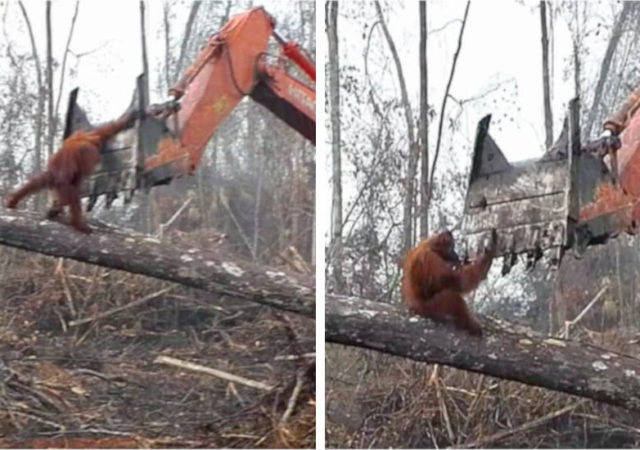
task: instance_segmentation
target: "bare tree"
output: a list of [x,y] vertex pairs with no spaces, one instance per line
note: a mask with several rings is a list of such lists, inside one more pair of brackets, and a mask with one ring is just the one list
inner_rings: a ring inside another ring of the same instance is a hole
[[142,53],[143,72],[146,74],[144,82],[144,92],[140,94],[143,95],[147,102],[149,98],[149,85],[148,74],[149,70],[146,41],[145,11],[145,7],[144,0],[140,0],[139,4],[140,12],[141,41]]
[[545,145],[546,149],[552,148],[553,140],[553,122],[551,104],[550,79],[549,72],[549,43],[547,25],[546,0],[540,0],[540,7],[541,32],[542,54],[542,68],[543,90],[544,115],[545,123]]
[[602,61],[591,107],[589,113],[586,126],[584,130],[584,137],[589,137],[595,121],[602,97],[604,88],[614,55],[621,37],[624,31],[627,18],[633,8],[639,6],[630,1],[625,1],[623,7],[614,24],[609,42]]
[[227,23],[229,19],[232,2],[231,0],[228,0],[225,7],[225,11],[223,15],[220,20],[220,27]]
[[171,74],[171,57],[170,59],[171,52],[170,25],[169,10],[169,6],[166,0],[163,4],[163,20],[164,26],[165,48],[165,59],[164,63],[165,73],[165,79],[166,87],[168,90],[171,85],[170,72]]
[[[144,80],[143,91],[139,94],[148,102],[150,93],[149,76],[149,69],[146,39],[146,30],[145,7],[144,0],[140,0],[139,4],[140,16],[141,47],[142,53],[143,72],[145,75]],[[146,213],[143,218],[144,226],[149,233],[157,229],[156,216],[154,208],[154,196],[153,192],[149,192],[141,198],[141,204]]]
[[574,83],[574,95],[577,99],[580,95],[581,91],[581,84],[580,80],[581,74],[580,47],[579,43],[582,36],[578,10],[578,2],[576,1],[573,5],[573,13],[575,18],[575,22],[576,26],[572,40],[573,46],[572,57],[573,55]]
[[327,22],[326,27],[328,36],[329,68],[329,79],[330,111],[332,138],[332,196],[331,219],[331,263],[336,291],[340,292],[344,286],[344,281],[342,271],[343,257],[342,250],[342,209],[341,156],[340,146],[341,142],[340,123],[340,97],[339,74],[340,66],[337,28],[338,22],[338,2],[327,2]]
[[450,89],[454,76],[457,62],[461,49],[463,36],[467,21],[470,4],[470,0],[468,0],[465,10],[458,39],[457,48],[453,58],[450,74],[445,91],[441,108],[439,121],[437,138],[433,161],[431,169],[429,185],[428,206],[430,202],[433,189],[433,182],[435,170],[440,149],[445,111]]
[[[42,80],[41,66],[30,20],[22,0],[19,0],[19,5],[27,27],[30,39],[34,61],[36,71],[36,75],[38,90],[38,100],[36,116],[35,135],[35,168],[37,172],[42,172],[42,120],[44,109],[44,88]],[[36,196],[36,207],[38,208],[40,204],[40,200],[41,196]]]
[[252,257],[253,261],[256,261],[258,256],[260,228],[260,213],[262,200],[262,196],[264,176],[264,144],[256,147],[257,151],[258,167],[257,174],[258,178],[256,188],[255,198],[256,198],[254,211],[253,224],[253,238],[251,248]]
[[47,58],[46,67],[47,89],[48,120],[47,127],[47,151],[49,158],[53,153],[54,130],[53,101],[53,77],[52,44],[51,21],[51,0],[47,0],[46,7],[46,21],[47,43]]
[[427,5],[426,1],[419,2],[420,18],[420,49],[419,53],[420,77],[420,108],[419,131],[419,140],[421,164],[421,175],[420,192],[421,196],[420,207],[420,235],[423,237],[428,235],[429,231],[429,218],[428,201],[429,175],[428,110],[428,99],[427,40]]
[[[76,3],[65,48],[60,73],[60,78],[58,91],[57,98],[55,103],[54,116],[58,117],[59,106],[61,100],[65,76],[66,65],[67,61],[67,57],[70,51],[69,49],[74,30],[79,8],[79,0],[76,0]],[[55,121],[53,134],[55,137],[57,126],[57,121]]]
[[402,67],[394,42],[391,36],[383,16],[379,1],[375,1],[375,5],[382,29],[393,58],[397,72],[401,93],[402,105],[404,110],[407,127],[407,134],[409,146],[409,159],[406,177],[406,192],[403,207],[403,252],[407,252],[413,244],[413,219],[413,210],[415,202],[415,193],[414,186],[418,159],[420,154],[415,132],[412,109],[410,104]]
[[191,6],[190,13],[186,24],[182,42],[180,52],[176,66],[174,70],[174,74],[173,78],[174,82],[179,79],[182,68],[183,61],[187,50],[187,46],[189,41],[193,26],[198,10],[201,4],[201,1],[194,1]]

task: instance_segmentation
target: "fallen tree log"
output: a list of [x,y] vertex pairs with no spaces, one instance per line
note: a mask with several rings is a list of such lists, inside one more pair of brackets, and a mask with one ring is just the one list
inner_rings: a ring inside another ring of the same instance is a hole
[[500,322],[482,318],[485,333],[483,337],[473,337],[446,324],[438,324],[430,320],[419,317],[410,317],[402,306],[384,304],[355,297],[328,295],[326,299],[326,341],[365,348],[424,362],[435,363],[546,388],[592,399],[640,412],[640,360],[632,357],[582,343],[536,334],[523,327],[508,326]]
[[294,274],[244,261],[225,253],[219,248],[180,248],[146,235],[91,224],[94,231],[91,235],[82,234],[67,226],[56,222],[45,220],[31,213],[0,208],[0,244],[53,256],[63,257],[106,267],[149,276],[182,284],[187,286],[251,301],[310,317],[315,317],[315,285],[312,277]]

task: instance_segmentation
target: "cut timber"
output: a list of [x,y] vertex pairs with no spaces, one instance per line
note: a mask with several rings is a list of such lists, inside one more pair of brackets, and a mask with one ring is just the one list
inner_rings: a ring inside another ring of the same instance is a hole
[[219,248],[180,248],[145,235],[92,225],[94,232],[90,235],[81,234],[68,226],[43,219],[33,214],[0,208],[0,244],[54,256],[62,257],[166,280],[215,293],[254,302],[311,317],[315,317],[315,285],[312,277],[298,274],[286,273],[279,269],[267,267],[244,261],[225,253]]
[[473,337],[446,324],[441,324],[419,317],[410,317],[403,307],[374,302],[360,298],[329,295],[326,299],[326,341],[370,349],[419,361],[441,364],[505,379],[512,380],[580,396],[640,412],[640,360],[632,357],[581,343],[540,335],[482,320],[485,330],[484,337]]
[[226,380],[232,382],[240,384],[257,389],[267,391],[273,390],[273,386],[271,386],[262,382],[252,380],[226,372],[189,362],[180,360],[169,356],[159,356],[153,361],[158,364],[164,364],[195,372],[202,373]]

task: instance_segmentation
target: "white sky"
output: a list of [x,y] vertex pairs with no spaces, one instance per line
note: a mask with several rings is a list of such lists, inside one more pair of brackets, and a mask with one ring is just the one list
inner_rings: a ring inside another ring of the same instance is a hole
[[[480,101],[466,104],[462,118],[462,126],[458,138],[470,143],[473,139],[477,122],[486,114],[493,113],[492,134],[510,161],[538,157],[544,150],[544,117],[543,113],[541,36],[538,0],[474,0],[471,4],[460,56],[450,93],[457,99],[476,97],[495,86],[499,81],[513,80],[506,84],[508,97],[497,95],[485,97],[491,103]],[[444,27],[443,31],[431,33],[428,40],[429,102],[439,112],[457,41],[466,0],[428,0],[428,30],[433,31]],[[417,113],[419,94],[419,72],[418,57],[419,27],[418,4],[413,1],[401,1],[391,6],[393,10],[388,18],[388,26],[400,55],[415,115]],[[574,93],[573,78],[565,75],[572,49],[571,36],[567,25],[561,18],[554,21],[552,103],[554,118],[554,139],[559,131],[567,103]],[[341,15],[338,28],[345,54],[340,64],[362,65],[363,44],[361,27]],[[607,40],[600,38],[600,47],[590,48],[594,61],[598,64]],[[509,126],[498,127],[496,119],[504,113]],[[391,79],[399,99],[395,68],[391,67]],[[386,54],[390,55],[386,43],[380,39],[374,39]],[[612,10],[611,5],[602,2],[603,15]],[[432,124],[430,135],[435,138],[437,119]],[[595,70],[596,64],[585,64],[583,70]],[[449,99],[448,112],[458,107]],[[376,17],[371,16],[371,25]]]
[[[76,54],[90,53],[78,59],[69,54],[67,68],[76,68],[77,74],[72,80],[66,75],[60,111],[64,115],[69,90],[80,86],[79,103],[90,110],[90,121],[95,122],[111,120],[123,112],[129,104],[135,87],[135,79],[142,71],[139,0],[81,0],[73,38],[69,49]],[[145,5],[150,81],[152,88],[157,77],[158,61],[163,60],[165,50],[163,20],[163,3],[159,0],[146,0]],[[75,0],[52,0],[53,55],[61,63],[75,6]],[[17,1],[0,0],[0,14],[7,12],[7,30],[12,42],[24,50],[30,51],[30,42]],[[23,0],[32,24],[40,58],[43,62],[46,55],[46,33],[45,18],[46,2],[42,0]],[[173,9],[176,16],[170,23],[173,39],[181,38],[189,12],[190,5],[187,1],[184,7]],[[280,11],[291,8],[286,2],[275,0],[262,0],[254,6],[261,5],[278,20]],[[231,16],[248,8],[248,1],[238,1],[232,6]],[[158,96],[151,88],[151,102],[168,100],[168,95]],[[59,71],[54,74],[54,92],[58,93]],[[211,24],[211,30],[215,31],[219,24]],[[5,38],[0,28],[0,40]]]
[[[141,58],[139,5],[137,1],[114,0],[107,2],[99,1],[81,2],[70,49],[75,54],[89,53],[79,59],[69,55],[67,65],[78,72],[72,80],[66,75],[61,106],[61,114],[65,111],[68,91],[79,85],[80,89],[79,102],[83,105],[90,103],[99,107],[92,106],[91,111],[100,117],[91,116],[91,120],[96,122],[109,120],[118,115],[128,106],[135,84],[135,77],[142,72]],[[52,4],[53,55],[61,62],[76,1],[66,0],[54,0]],[[25,0],[24,3],[32,24],[40,58],[44,61],[46,52],[45,1]],[[17,1],[12,1],[3,7],[8,7],[7,30],[11,40],[23,49],[31,49],[23,19]],[[156,58],[165,47],[155,44],[158,40],[154,35],[158,28],[149,26],[162,18],[161,2],[151,2],[147,7],[147,23],[149,27],[148,50]],[[59,71],[55,71],[54,88],[57,94]]]

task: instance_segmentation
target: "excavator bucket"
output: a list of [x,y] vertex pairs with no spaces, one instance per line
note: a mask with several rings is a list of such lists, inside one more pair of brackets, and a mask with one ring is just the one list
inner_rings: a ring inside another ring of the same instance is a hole
[[[553,265],[558,265],[566,251],[571,249],[577,257],[590,245],[600,244],[622,232],[637,233],[640,205],[630,189],[623,184],[636,178],[625,174],[630,169],[628,153],[636,154],[638,143],[632,138],[640,127],[632,124],[623,136],[620,161],[604,159],[599,139],[582,147],[580,143],[579,102],[575,99],[569,103],[569,111],[559,138],[541,159],[510,164],[489,133],[490,116],[483,118],[478,126],[462,224],[463,241],[460,254],[466,259],[481,252],[488,241],[491,231],[495,229],[498,237],[496,256],[503,256],[503,274],[507,274],[520,255],[525,255],[529,268],[545,255]],[[619,179],[618,172],[627,177]]]
[[[101,151],[101,160],[99,165],[84,185],[83,192],[83,197],[88,197],[87,210],[91,210],[101,195],[105,195],[105,203],[108,208],[117,197],[122,194],[126,203],[130,201],[135,191],[140,188],[147,188],[154,184],[159,184],[168,182],[167,178],[154,171],[154,181],[149,180],[144,174],[145,160],[148,155],[155,153],[158,146],[158,142],[170,133],[165,124],[161,121],[152,116],[144,114],[149,103],[143,96],[144,75],[140,75],[137,79],[137,85],[130,105],[126,112],[136,109],[142,112],[141,117],[132,128],[120,132],[105,144]],[[77,103],[78,87],[70,93],[65,126],[64,139],[77,130],[88,130],[94,128],[83,109]]]

